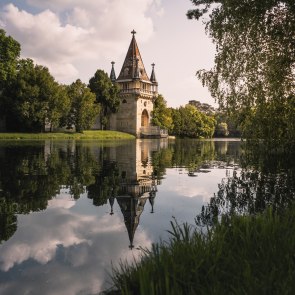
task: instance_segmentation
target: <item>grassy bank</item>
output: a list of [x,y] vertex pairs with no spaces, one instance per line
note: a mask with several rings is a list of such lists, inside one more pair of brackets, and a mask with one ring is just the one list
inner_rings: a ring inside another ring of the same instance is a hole
[[53,133],[0,133],[0,140],[29,140],[60,139],[73,139],[77,140],[84,139],[111,140],[118,139],[132,139],[136,138],[132,135],[125,133],[114,131],[106,131],[95,130],[91,131],[85,131],[82,133],[63,132]]
[[156,245],[150,251],[146,251],[141,261],[130,265],[122,264],[120,269],[115,271],[113,275],[114,287],[113,291],[106,292],[106,294],[139,294],[143,295],[164,294],[170,295],[193,294],[295,294],[295,208],[286,210],[284,215],[277,215],[270,210],[254,217],[246,216],[236,216],[222,220],[219,224],[215,226],[205,235],[187,225],[179,226],[172,222],[171,238],[169,242]]

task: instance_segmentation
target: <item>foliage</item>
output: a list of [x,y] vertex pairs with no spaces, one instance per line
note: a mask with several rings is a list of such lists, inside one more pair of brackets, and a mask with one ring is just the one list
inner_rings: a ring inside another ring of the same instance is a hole
[[172,110],[169,108],[167,108],[167,103],[162,95],[160,93],[155,100],[154,104],[154,108],[152,114],[152,124],[160,127],[161,128],[171,130],[173,125],[172,116],[171,118]]
[[7,102],[3,93],[5,88],[7,88],[11,80],[16,76],[17,63],[20,53],[20,44],[10,36],[6,36],[5,30],[0,29],[0,114],[2,117],[0,121],[7,115]]
[[43,131],[46,123],[50,123],[51,127],[58,126],[62,115],[69,110],[69,101],[65,89],[57,83],[51,75],[46,67],[35,65],[32,60],[28,59],[24,60],[20,60],[16,77],[11,82],[9,87],[5,89],[4,95],[7,97],[7,102],[6,106],[8,115],[9,127],[14,130],[31,131]]
[[191,105],[187,105],[184,107],[181,106],[179,109],[172,109],[173,129],[171,130],[171,134],[176,135],[180,137],[203,138],[211,138],[213,135],[215,124],[215,119],[202,113],[197,110],[197,108]]
[[176,222],[171,222],[170,238],[169,242],[152,245],[152,250],[145,250],[141,261],[129,265],[122,263],[120,268],[114,270],[113,275],[114,289],[104,294],[115,294],[116,289],[122,294],[139,294],[143,295],[168,294],[174,295],[190,294],[293,294],[295,289],[294,277],[295,273],[295,263],[293,257],[295,242],[295,207],[287,209],[282,215],[274,213],[271,209],[260,215],[254,216],[233,216],[229,218],[224,218],[205,234],[187,224],[180,225]]
[[227,123],[223,122],[219,123],[218,123],[215,129],[215,133],[214,135],[218,137],[225,137],[229,135],[229,133]]
[[240,124],[244,135],[248,138],[261,138],[286,142],[295,140],[295,120],[294,69],[295,53],[294,48],[295,34],[295,2],[291,0],[256,0],[250,1],[246,0],[236,1],[210,0],[191,0],[197,8],[188,12],[188,17],[199,19],[210,11],[209,18],[204,18],[206,25],[206,29],[216,46],[215,67],[209,71],[201,70],[196,74],[210,90],[213,97],[218,100],[220,106],[233,114],[239,109],[237,120]]
[[[234,118],[226,112],[219,109],[215,112],[214,117],[217,123],[216,126],[214,136],[218,136],[216,137],[222,136],[237,137],[241,137],[241,133],[239,129],[238,125],[235,119],[235,118],[239,117],[239,113],[238,115],[236,111]],[[226,124],[226,126],[224,125],[222,124]]]
[[96,102],[100,104],[101,107],[100,112],[100,117],[102,129],[106,127],[111,113],[116,113],[118,110],[120,104],[120,100],[118,95],[119,91],[119,87],[115,84],[113,84],[111,80],[108,76],[108,74],[101,70],[97,70],[93,77],[89,81],[89,87],[96,96]]
[[195,100],[191,100],[190,99],[189,104],[194,106],[201,112],[206,114],[207,115],[212,115],[210,116],[214,115],[215,111],[214,107],[213,107],[210,105],[206,103],[202,103],[199,101]]
[[78,79],[77,81],[72,83],[68,88],[68,95],[70,99],[71,108],[68,114],[65,119],[65,123],[69,129],[74,125],[77,132],[81,132],[85,130],[90,128],[94,123],[95,119],[99,112],[99,107],[95,100],[95,96],[90,90],[87,86]]
[[10,36],[6,36],[5,30],[1,29],[0,30],[0,90],[3,90],[2,89],[9,80],[14,77],[16,73],[17,63],[20,53],[20,44]]

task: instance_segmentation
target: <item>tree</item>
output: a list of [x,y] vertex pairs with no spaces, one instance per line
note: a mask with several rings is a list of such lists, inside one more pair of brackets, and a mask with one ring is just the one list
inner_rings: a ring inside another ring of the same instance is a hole
[[199,19],[210,10],[210,14],[206,21],[206,29],[216,46],[215,67],[209,71],[199,70],[197,75],[209,89],[213,97],[218,100],[221,107],[233,115],[239,109],[239,121],[244,135],[248,138],[274,138],[284,141],[293,141],[295,136],[295,89],[294,78],[295,53],[294,49],[295,35],[295,0],[246,0],[234,1],[212,0],[190,0],[198,8],[188,11],[188,17]]
[[216,123],[214,118],[203,113],[199,112],[197,108],[189,104],[182,108],[182,106],[178,109],[173,110],[172,112],[173,126],[174,124],[173,130],[171,133],[181,137],[202,138],[210,138],[213,136],[215,124]]
[[162,95],[160,93],[155,100],[154,104],[154,108],[152,114],[152,123],[155,125],[165,129],[171,129],[173,124],[172,117],[172,112],[170,108],[167,108],[167,103]]
[[39,65],[35,65],[31,59],[19,60],[17,76],[11,81],[9,87],[6,88],[4,94],[7,98],[8,112],[9,112],[8,121],[9,129],[24,131],[44,131],[45,125],[47,122],[52,126],[58,126],[61,118],[69,109],[69,101],[65,89],[56,82],[49,72],[47,68]]
[[[237,137],[241,137],[241,134],[236,121],[235,119],[228,115],[228,113],[219,109],[215,111],[214,117],[217,123],[216,122],[215,136],[222,136]],[[238,117],[237,112],[234,117]]]
[[115,84],[113,84],[111,80],[105,72],[101,70],[97,70],[95,74],[89,81],[89,85],[88,85],[91,90],[96,96],[96,102],[100,104],[101,107],[100,112],[100,120],[102,128],[106,127],[111,113],[116,113],[118,110],[120,104],[120,100],[118,95],[119,91],[119,87]]
[[200,101],[194,100],[190,100],[189,103],[190,104],[194,106],[201,112],[206,114],[207,115],[214,115],[215,111],[214,107],[206,103],[201,103]]
[[98,114],[100,109],[98,104],[96,102],[96,98],[94,94],[90,90],[87,86],[78,79],[77,81],[71,84],[68,88],[68,95],[70,99],[71,104],[71,108],[69,113],[65,120],[66,125],[70,128],[74,125],[77,132],[81,132],[86,129],[89,129],[94,123],[95,119]]
[[17,63],[20,53],[20,44],[10,36],[6,36],[5,30],[1,29],[0,30],[0,90],[2,89],[9,80],[10,79],[15,76],[16,73]]
[[215,131],[215,136],[220,137],[225,137],[229,135],[228,127],[226,122],[221,122],[217,124]]
[[20,53],[20,44],[10,36],[6,36],[5,30],[0,29],[0,115],[6,115],[7,107],[5,97],[3,94],[4,88],[7,87],[12,78],[16,75],[17,63]]

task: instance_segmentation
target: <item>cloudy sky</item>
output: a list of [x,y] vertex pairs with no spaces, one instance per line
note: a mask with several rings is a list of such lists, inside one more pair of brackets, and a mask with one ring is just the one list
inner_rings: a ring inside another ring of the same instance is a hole
[[205,34],[205,29],[201,22],[188,20],[185,15],[188,9],[194,8],[189,0],[0,0],[0,27],[4,28],[7,33],[20,42],[22,49],[22,57],[29,57],[39,64],[47,66],[54,77],[60,82],[69,84],[80,77],[86,84],[98,68],[110,73],[111,61],[116,61],[115,69],[118,76],[131,39],[131,32],[134,28],[137,33],[136,37],[146,70],[150,75],[152,62],[156,64],[156,74],[159,85],[159,92],[163,94],[169,106],[176,107],[186,104],[189,100],[194,99],[216,105],[208,92],[195,77],[196,70],[204,68],[208,69],[212,67],[214,58],[214,46]]

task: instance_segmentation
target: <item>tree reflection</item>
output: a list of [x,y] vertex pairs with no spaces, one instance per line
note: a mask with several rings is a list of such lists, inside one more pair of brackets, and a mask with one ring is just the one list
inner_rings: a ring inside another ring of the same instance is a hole
[[8,240],[15,232],[17,228],[17,218],[14,212],[13,208],[8,208],[13,206],[10,205],[12,204],[6,204],[4,199],[1,199],[0,202],[0,242],[3,240]]
[[[105,160],[104,160],[102,164],[101,170],[94,176],[94,180],[91,184],[87,186],[88,198],[92,199],[95,206],[100,206],[106,204],[108,199],[116,197],[118,193],[120,181],[119,178],[119,172],[117,163]],[[110,201],[112,207],[113,205],[113,201]]]
[[91,153],[89,148],[78,145],[73,145],[69,142],[60,146],[58,145],[39,143],[27,145],[9,144],[1,147],[0,160],[0,182],[1,240],[6,240],[13,234],[17,226],[16,219],[16,214],[26,214],[36,211],[45,210],[48,205],[48,201],[60,193],[61,188],[68,188],[71,195],[76,199],[80,197],[81,193],[86,192],[86,186],[94,182],[93,172],[99,165]]
[[153,158],[154,173],[160,182],[167,168],[177,167],[185,170],[188,176],[193,176],[199,173],[208,172],[203,169],[206,169],[223,166],[231,166],[239,164],[240,152],[240,142],[218,141],[206,141],[194,140],[188,139],[190,140],[175,140],[175,142],[171,142],[167,149],[162,149],[154,153]]
[[197,223],[200,225],[211,225],[218,220],[221,215],[244,214],[256,214],[263,211],[268,207],[272,207],[274,211],[281,212],[295,200],[295,155],[293,151],[289,152],[273,153],[273,151],[266,150],[261,146],[248,146],[244,147],[244,153],[242,159],[243,168],[239,174],[236,170],[232,177],[224,178],[220,184],[218,192],[210,200],[208,206],[203,206],[201,214],[197,216]]

